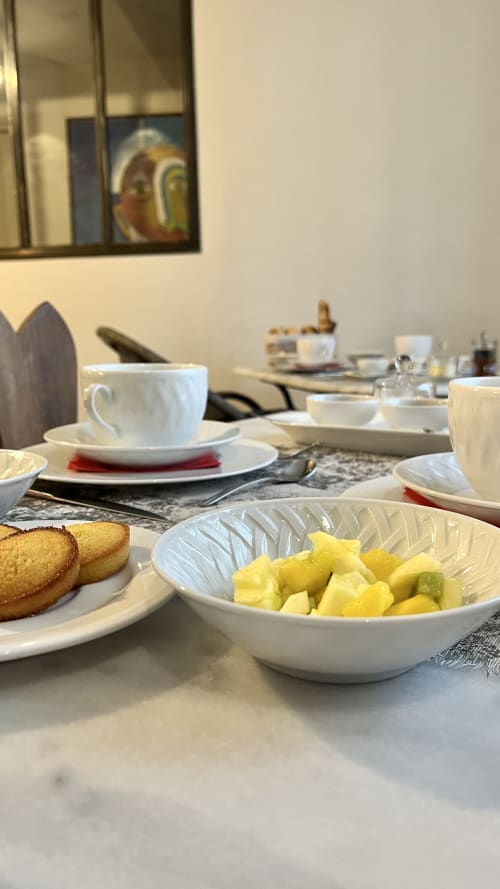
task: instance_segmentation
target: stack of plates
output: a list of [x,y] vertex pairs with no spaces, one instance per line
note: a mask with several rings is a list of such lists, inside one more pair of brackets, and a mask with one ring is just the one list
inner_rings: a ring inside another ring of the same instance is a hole
[[[48,430],[44,436],[45,442],[25,449],[43,456],[48,460],[48,467],[38,478],[52,481],[114,485],[119,484],[165,484],[225,477],[262,468],[275,460],[277,456],[276,448],[264,443],[240,438],[240,428],[225,423],[207,420],[201,422],[197,435],[193,440],[184,446],[158,447],[138,447],[134,448],[98,444],[95,440],[89,423],[76,423]],[[77,471],[68,469],[68,461],[76,455],[109,464],[110,470],[105,472]],[[205,469],[173,468],[174,464],[187,462],[211,453],[216,455],[220,462],[219,466]]]

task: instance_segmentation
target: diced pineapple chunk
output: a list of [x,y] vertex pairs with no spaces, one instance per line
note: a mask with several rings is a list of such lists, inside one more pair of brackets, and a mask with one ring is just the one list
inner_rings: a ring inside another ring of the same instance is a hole
[[392,571],[387,580],[396,603],[400,602],[410,596],[418,575],[424,572],[441,572],[441,565],[437,560],[426,554],[422,553],[415,556],[409,559]]
[[361,548],[361,544],[360,540],[354,539],[340,539],[332,535],[322,531],[316,531],[307,535],[313,544],[314,551],[315,550],[332,552],[336,556],[346,552],[359,556]]
[[382,581],[379,581],[374,584],[366,587],[357,598],[350,601],[345,604],[342,610],[343,617],[381,617],[393,603],[394,600],[389,588],[388,584]]
[[303,591],[290,595],[280,610],[280,612],[307,615],[310,611],[310,604],[308,595],[306,591]]
[[395,568],[402,564],[403,560],[397,556],[388,552],[380,548],[376,548],[364,553],[360,553],[360,558],[366,567],[372,571],[378,581],[387,581],[389,576]]
[[443,591],[439,600],[438,601],[441,610],[447,610],[459,607],[463,605],[462,585],[458,579],[454,578],[444,578]]
[[305,590],[312,595],[324,588],[332,571],[333,557],[331,553],[318,551],[309,551],[306,556],[302,554],[290,557],[283,562],[279,569],[279,583],[281,588],[285,587],[293,592],[299,592]]
[[358,572],[364,577],[366,582],[370,584],[375,583],[377,578],[373,572],[365,566],[361,559],[352,553],[339,554],[335,559],[332,571],[336,574],[342,575],[347,573]]
[[271,561],[268,555],[264,554],[245,567],[239,570],[233,574],[234,592],[234,601],[248,606],[262,608],[269,610],[280,610],[282,603],[278,583],[273,574]]
[[278,582],[279,580],[279,571],[282,564],[286,561],[286,557],[284,557],[274,559],[271,563],[271,572]]
[[341,575],[334,574],[331,578],[318,606],[318,611],[320,615],[327,616],[341,616],[344,605],[349,601],[356,598],[368,585],[363,576],[357,572]]
[[438,604],[431,597],[422,595],[416,595],[391,606],[386,613],[387,616],[394,616],[413,615],[423,613],[438,611],[440,610]]

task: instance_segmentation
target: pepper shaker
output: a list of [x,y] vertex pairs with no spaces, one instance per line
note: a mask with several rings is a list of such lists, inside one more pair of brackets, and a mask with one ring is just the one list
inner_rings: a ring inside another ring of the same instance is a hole
[[472,341],[472,372],[473,376],[494,376],[497,371],[497,341],[490,340],[485,330],[481,331],[479,343]]

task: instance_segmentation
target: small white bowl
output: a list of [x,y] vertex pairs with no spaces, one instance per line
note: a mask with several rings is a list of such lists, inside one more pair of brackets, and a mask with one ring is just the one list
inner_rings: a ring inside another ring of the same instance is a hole
[[32,453],[18,450],[0,449],[0,517],[4,516],[22,497],[37,477],[47,467],[47,459]]
[[357,368],[363,373],[376,375],[384,373],[388,370],[389,364],[389,360],[384,357],[365,357],[357,359]]
[[[376,681],[394,676],[443,651],[479,627],[500,608],[498,577],[500,573],[500,529],[473,518],[440,509],[385,501],[320,497],[303,497],[243,503],[199,514],[166,530],[153,548],[152,559],[155,571],[177,589],[182,599],[202,618],[266,665],[299,678],[345,683]],[[369,618],[319,617],[288,614],[244,606],[233,602],[232,574],[265,552],[273,559],[312,548],[307,535],[319,529],[342,538],[361,538],[363,551],[381,546],[405,559],[424,551],[441,561],[445,575],[458,578],[463,582],[465,606],[454,609],[412,616]]]
[[321,425],[342,425],[353,426],[364,425],[372,420],[378,409],[379,401],[371,396],[348,394],[315,394],[306,397],[307,411],[315,422]]
[[448,404],[446,399],[422,398],[397,398],[382,399],[380,403],[380,411],[389,425],[393,428],[437,431],[446,427],[448,423]]

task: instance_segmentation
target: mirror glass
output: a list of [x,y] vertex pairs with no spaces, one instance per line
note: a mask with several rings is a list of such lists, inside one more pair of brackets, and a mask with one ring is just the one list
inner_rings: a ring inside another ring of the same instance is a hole
[[[19,81],[25,169],[28,198],[31,243],[36,246],[72,244],[74,222],[72,210],[70,151],[68,140],[68,122],[84,115],[94,119],[95,111],[89,19],[87,5],[79,0],[17,0],[16,7]],[[87,198],[96,198],[90,183]],[[99,241],[102,235],[98,232],[95,240]]]
[[[4,30],[15,33],[17,49],[17,84],[6,99],[3,58],[0,53],[0,205],[11,210],[0,219],[0,256],[8,256],[6,248],[19,246],[21,230],[24,255],[76,255],[80,252],[101,253],[198,249],[198,216],[196,190],[191,43],[191,6],[188,0],[64,0],[16,0],[0,6],[0,39]],[[20,158],[20,183],[17,189],[13,158]],[[7,123],[15,110],[14,127]],[[27,194],[24,204],[18,193]]]
[[187,191],[188,179],[186,160],[184,118],[185,106],[182,63],[182,36],[180,0],[147,0],[139,5],[135,0],[106,0],[103,4],[103,34],[104,38],[109,175],[113,217],[113,240],[119,243],[149,241],[166,242],[186,241],[189,236]]
[[5,24],[3,14],[3,7],[0,3],[0,209],[0,247],[15,247],[19,245],[19,227],[17,207],[16,179],[12,136],[8,117],[6,95],[6,79]]

